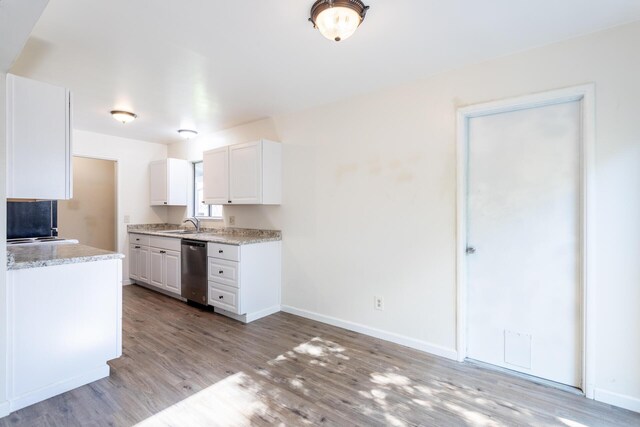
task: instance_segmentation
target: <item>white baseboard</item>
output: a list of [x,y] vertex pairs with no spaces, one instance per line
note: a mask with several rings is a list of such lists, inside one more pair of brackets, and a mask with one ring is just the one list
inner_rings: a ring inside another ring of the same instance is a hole
[[284,305],[280,309],[285,312],[346,329],[391,342],[453,360],[457,360],[457,350],[451,349],[427,342],[374,328],[360,324],[296,308]]
[[9,401],[5,401],[0,403],[0,419],[10,414],[10,403]]
[[125,286],[131,285],[135,283],[130,279],[126,279],[122,281],[122,285]]
[[247,323],[250,322],[254,321],[259,319],[276,313],[282,310],[280,306],[274,306],[267,309],[262,310],[257,312],[249,313],[246,315],[246,319]]
[[275,313],[280,312],[280,306],[275,306],[256,312],[250,313],[243,315],[239,315],[226,310],[214,307],[214,311],[217,313],[241,322],[246,324]]
[[14,398],[10,398],[10,411],[12,412],[33,404],[63,393],[89,383],[109,376],[110,368],[106,363],[105,365],[91,370],[70,379],[56,383],[50,385]]
[[640,413],[640,398],[635,397],[621,394],[602,389],[596,388],[594,391],[595,396],[595,400],[599,401]]

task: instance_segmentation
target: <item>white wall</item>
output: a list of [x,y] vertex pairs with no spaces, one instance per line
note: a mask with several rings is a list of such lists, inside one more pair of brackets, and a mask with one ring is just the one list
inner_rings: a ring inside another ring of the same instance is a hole
[[[168,212],[166,207],[151,207],[149,199],[149,181],[148,164],[153,161],[167,158],[167,145],[117,137],[85,131],[75,130],[73,142],[74,155],[84,156],[117,161],[117,175],[118,179],[117,192],[117,251],[128,255],[128,237],[124,217],[129,215],[131,224],[142,223],[163,223],[167,221]],[[123,265],[123,279],[128,282],[128,259],[125,257]]]
[[[640,84],[636,81],[640,73],[640,22],[622,27],[456,70],[420,81],[314,109],[275,117],[272,125],[269,120],[225,131],[222,137],[202,145],[193,141],[171,145],[170,156],[197,159],[200,149],[267,136],[284,143],[284,197],[282,206],[272,212],[260,207],[234,206],[237,225],[247,227],[272,226],[283,229],[283,304],[305,313],[361,325],[370,331],[448,356],[454,355],[456,322],[455,303],[455,111],[461,106],[592,82],[597,84],[597,233],[596,237],[597,311],[596,398],[640,410],[640,309],[640,142]],[[385,297],[385,311],[373,310],[373,295]]]

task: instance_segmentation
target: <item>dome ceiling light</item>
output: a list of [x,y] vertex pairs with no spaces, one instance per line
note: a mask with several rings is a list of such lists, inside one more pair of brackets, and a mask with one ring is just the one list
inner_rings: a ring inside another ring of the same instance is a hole
[[317,0],[313,5],[311,9],[309,21],[318,29],[323,36],[331,40],[338,42],[346,39],[353,34],[364,19],[369,6],[365,6],[363,2],[359,0]]
[[114,119],[115,119],[125,124],[130,122],[137,118],[137,115],[133,113],[125,111],[119,110],[111,110],[110,113]]
[[198,133],[197,131],[188,129],[181,129],[177,131],[182,137],[188,140],[189,139],[196,137]]

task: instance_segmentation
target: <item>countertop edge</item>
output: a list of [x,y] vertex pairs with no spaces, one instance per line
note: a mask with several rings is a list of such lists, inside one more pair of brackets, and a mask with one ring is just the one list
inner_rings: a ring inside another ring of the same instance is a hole
[[137,229],[133,230],[129,230],[127,234],[138,234],[161,237],[179,239],[186,238],[192,240],[196,240],[204,242],[226,244],[238,246],[283,241],[281,236],[248,237],[249,240],[244,241],[236,240],[235,241],[234,236],[223,237],[221,236],[209,235],[205,238],[201,238],[194,233],[192,234],[176,234],[153,230],[142,230]]
[[56,259],[32,261],[14,262],[7,265],[7,271],[28,269],[69,264],[75,264],[107,260],[124,259],[126,255],[119,253],[113,253],[111,254],[107,254],[87,256],[81,256],[77,257]]

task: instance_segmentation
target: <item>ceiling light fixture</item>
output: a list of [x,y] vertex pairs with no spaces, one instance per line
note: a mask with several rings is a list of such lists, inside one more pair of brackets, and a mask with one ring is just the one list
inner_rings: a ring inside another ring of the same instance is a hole
[[128,123],[132,121],[137,118],[137,115],[133,113],[125,111],[119,110],[111,110],[110,113],[114,119],[123,123],[124,124]]
[[309,21],[319,30],[322,35],[331,40],[339,41],[347,39],[353,34],[364,19],[369,6],[365,6],[363,2],[359,0],[317,0],[313,5],[311,9]]
[[198,132],[194,130],[185,129],[181,129],[177,131],[182,137],[186,139],[190,139],[197,136]]

